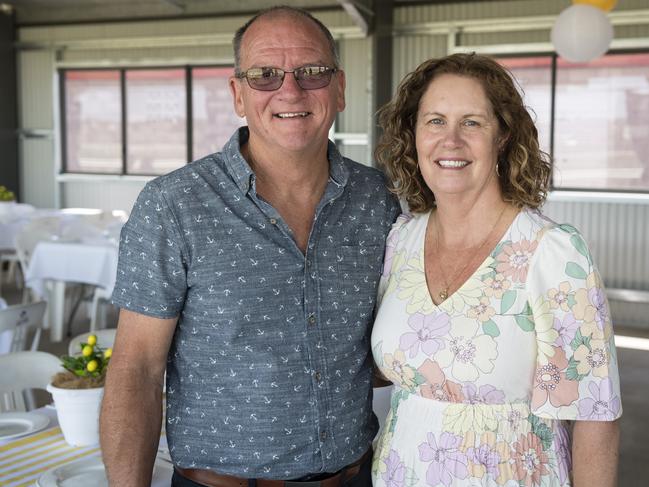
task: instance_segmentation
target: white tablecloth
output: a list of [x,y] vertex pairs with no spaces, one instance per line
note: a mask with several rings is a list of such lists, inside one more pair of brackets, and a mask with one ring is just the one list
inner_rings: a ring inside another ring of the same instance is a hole
[[65,319],[64,300],[66,283],[80,283],[98,286],[106,290],[105,296],[111,294],[115,284],[118,256],[118,249],[116,245],[104,240],[102,244],[44,241],[37,244],[28,265],[25,275],[26,285],[48,301],[48,311],[46,323],[46,328],[50,328],[50,339],[56,343],[63,339],[65,328]]
[[81,283],[96,285],[106,289],[108,293],[112,292],[115,283],[118,255],[118,250],[116,246],[108,242],[102,243],[80,243],[45,241],[37,244],[30,260],[26,273],[25,280],[28,286],[42,296],[44,289],[44,280],[51,280]]

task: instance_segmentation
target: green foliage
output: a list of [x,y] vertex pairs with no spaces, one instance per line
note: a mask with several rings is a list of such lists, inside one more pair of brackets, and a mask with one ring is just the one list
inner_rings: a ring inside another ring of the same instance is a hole
[[99,347],[96,343],[96,337],[91,335],[88,341],[91,343],[85,342],[80,343],[80,354],[72,356],[68,355],[61,356],[61,361],[64,368],[79,377],[92,377],[96,378],[105,374],[112,352],[111,348],[104,349]]
[[5,201],[3,202],[11,201],[15,201],[16,198],[14,193],[4,186],[0,184],[0,201]]

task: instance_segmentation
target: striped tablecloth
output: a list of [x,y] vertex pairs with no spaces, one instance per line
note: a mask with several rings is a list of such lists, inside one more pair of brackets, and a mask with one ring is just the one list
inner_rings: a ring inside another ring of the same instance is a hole
[[0,486],[7,487],[33,486],[42,474],[52,468],[83,458],[87,458],[100,455],[100,449],[96,447],[72,447],[65,442],[60,428],[56,426],[23,438],[20,438],[0,446]]

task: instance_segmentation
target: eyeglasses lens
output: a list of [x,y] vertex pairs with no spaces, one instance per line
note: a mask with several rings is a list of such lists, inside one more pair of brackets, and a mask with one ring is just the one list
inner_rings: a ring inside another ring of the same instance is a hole
[[264,91],[273,91],[279,89],[282,85],[286,74],[290,73],[294,76],[297,83],[302,89],[307,90],[319,89],[328,85],[335,70],[331,68],[316,66],[309,66],[296,69],[293,71],[284,71],[278,68],[251,68],[245,73],[249,86],[254,89]]

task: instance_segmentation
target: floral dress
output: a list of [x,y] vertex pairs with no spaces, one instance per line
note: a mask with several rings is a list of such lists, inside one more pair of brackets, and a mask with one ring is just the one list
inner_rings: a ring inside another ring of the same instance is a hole
[[556,224],[534,210],[522,209],[493,251],[460,289],[436,306],[429,295],[424,272],[424,240],[429,214],[401,215],[389,235],[379,294],[379,307],[372,335],[373,356],[382,373],[394,383],[390,410],[378,442],[372,469],[374,486],[535,486],[571,486],[570,442],[564,420],[612,421],[621,415],[618,369],[608,305],[601,280],[584,239],[573,226]]

